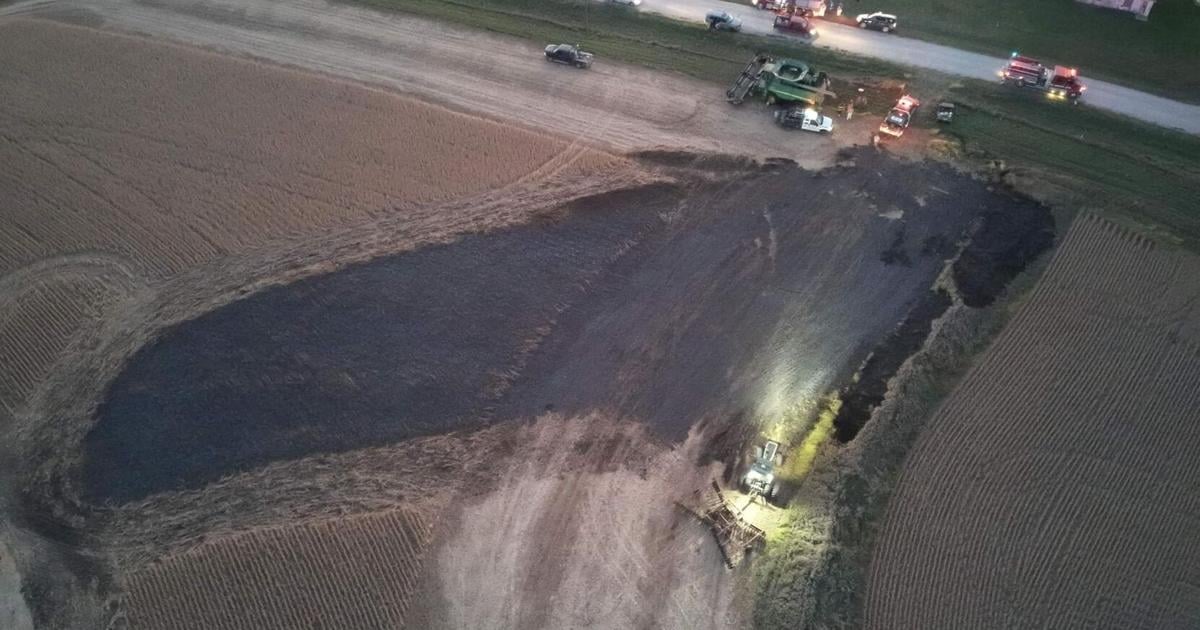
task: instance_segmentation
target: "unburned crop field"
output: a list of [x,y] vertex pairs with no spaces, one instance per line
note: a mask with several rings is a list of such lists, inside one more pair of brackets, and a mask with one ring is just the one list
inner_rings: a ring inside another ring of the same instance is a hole
[[128,578],[127,614],[132,628],[151,630],[287,630],[299,628],[331,628],[388,629],[402,627],[432,532],[414,515],[401,510],[372,515],[249,532],[203,545],[176,556],[169,557]]
[[1200,458],[1200,430],[1196,411],[1200,406],[1200,259],[1168,250],[1100,219],[1086,216],[1075,222],[1041,281],[999,338],[927,425],[902,474],[874,554],[864,608],[867,628],[982,628],[1049,627],[1196,628],[1200,623]]
[[[0,41],[13,52],[0,72],[0,87],[7,96],[0,115],[0,190],[8,214],[0,230],[0,271],[8,271],[65,251],[104,249],[130,258],[149,273],[166,274],[273,240],[437,201],[501,189],[558,157],[569,145],[558,139],[460,114],[379,91],[184,48],[37,21],[0,24]],[[45,67],[54,67],[54,80],[46,80]]]

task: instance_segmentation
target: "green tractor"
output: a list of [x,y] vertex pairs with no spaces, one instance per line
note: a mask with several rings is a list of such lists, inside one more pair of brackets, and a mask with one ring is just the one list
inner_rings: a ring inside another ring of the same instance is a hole
[[790,59],[777,59],[760,53],[745,68],[725,94],[729,103],[740,104],[748,97],[762,98],[768,105],[801,105],[818,108],[827,95],[837,97],[828,90],[830,80],[826,73],[816,71],[803,62]]

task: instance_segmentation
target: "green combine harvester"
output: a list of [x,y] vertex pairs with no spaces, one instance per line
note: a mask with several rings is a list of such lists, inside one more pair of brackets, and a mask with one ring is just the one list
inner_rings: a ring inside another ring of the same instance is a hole
[[762,98],[767,104],[800,105],[816,108],[821,104],[826,96],[837,96],[827,90],[831,82],[826,73],[815,71],[804,62],[790,59],[776,59],[760,53],[748,64],[726,93],[727,101],[736,105],[742,103],[746,97]]

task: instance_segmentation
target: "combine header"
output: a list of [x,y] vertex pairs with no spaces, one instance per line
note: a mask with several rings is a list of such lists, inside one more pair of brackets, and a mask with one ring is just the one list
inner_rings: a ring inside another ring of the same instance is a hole
[[826,73],[813,71],[806,63],[788,59],[776,59],[764,54],[759,54],[746,66],[726,93],[727,101],[736,105],[741,104],[748,96],[761,98],[768,104],[804,105],[814,107],[819,106],[827,95],[837,96],[828,91],[830,81]]
[[747,522],[730,505],[723,497],[719,485],[713,480],[711,487],[703,491],[698,491],[693,497],[692,505],[677,503],[678,507],[692,515],[708,526],[715,538],[727,566],[732,569],[742,562],[748,552],[765,542],[765,532]]

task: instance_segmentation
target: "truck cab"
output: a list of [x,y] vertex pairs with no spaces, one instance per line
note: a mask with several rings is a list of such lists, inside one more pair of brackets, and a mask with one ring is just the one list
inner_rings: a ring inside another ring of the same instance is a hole
[[1063,66],[1055,66],[1047,89],[1049,98],[1069,101],[1075,103],[1087,88],[1079,79],[1077,69]]

